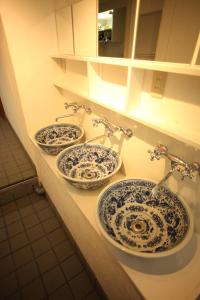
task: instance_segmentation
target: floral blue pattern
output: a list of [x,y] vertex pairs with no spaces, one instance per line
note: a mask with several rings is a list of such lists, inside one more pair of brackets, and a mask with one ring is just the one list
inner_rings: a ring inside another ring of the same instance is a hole
[[35,135],[35,139],[40,147],[46,152],[51,155],[56,155],[67,147],[77,142],[82,138],[83,134],[84,134],[83,129],[78,126],[71,124],[56,124],[40,129]]
[[129,179],[127,180],[123,180],[114,184],[105,190],[101,196],[98,203],[97,213],[100,224],[104,231],[115,243],[135,252],[152,253],[164,252],[175,247],[177,245],[184,239],[187,234],[190,222],[189,216],[185,207],[179,198],[168,189],[165,187],[161,187],[155,198],[151,199],[150,196],[150,192],[155,185],[153,182],[139,179]]
[[96,144],[81,144],[69,148],[62,152],[58,158],[57,165],[59,170],[63,176],[78,188],[88,189],[90,188],[94,189],[104,184],[108,179],[111,176],[120,168],[121,162],[117,153],[113,150],[105,146]]

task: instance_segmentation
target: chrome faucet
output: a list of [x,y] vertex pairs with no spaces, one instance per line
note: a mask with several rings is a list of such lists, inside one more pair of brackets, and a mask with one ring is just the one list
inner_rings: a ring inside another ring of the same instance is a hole
[[92,122],[94,127],[96,127],[100,124],[103,124],[105,128],[105,133],[101,135],[86,141],[84,144],[91,142],[103,137],[109,137],[113,136],[115,132],[119,131],[123,132],[123,134],[130,138],[131,137],[133,136],[133,131],[129,128],[127,128],[119,127],[109,122],[106,118],[101,118],[103,119],[93,119]]
[[183,160],[180,158],[168,152],[168,148],[164,145],[161,144],[156,147],[153,151],[149,150],[151,162],[155,159],[160,160],[160,158],[164,156],[165,157],[169,159],[171,163],[171,169],[160,182],[158,182],[152,190],[150,194],[150,197],[155,197],[158,192],[159,189],[174,172],[174,171],[178,171],[181,175],[181,179],[183,180],[187,177],[191,179],[194,178],[196,172],[200,175],[200,163],[196,162],[192,163],[188,163]]
[[107,136],[112,136],[115,132],[119,131],[124,132],[122,133],[128,137],[132,137],[133,135],[133,131],[129,128],[127,128],[119,127],[109,122],[106,118],[101,118],[103,119],[93,119],[93,126],[98,126],[99,124],[103,124],[105,127]]
[[76,114],[79,109],[84,109],[86,113],[90,114],[92,112],[91,108],[87,106],[84,104],[79,104],[75,102],[71,102],[71,103],[66,102],[65,101],[64,106],[66,110],[70,108],[71,110],[72,108],[72,113],[58,116],[59,117],[56,117],[55,121],[57,122],[59,119],[72,116]]

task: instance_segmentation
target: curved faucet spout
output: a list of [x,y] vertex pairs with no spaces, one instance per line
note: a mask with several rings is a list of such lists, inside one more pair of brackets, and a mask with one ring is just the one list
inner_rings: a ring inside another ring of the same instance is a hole
[[84,145],[85,145],[98,139],[105,137],[107,137],[107,135],[105,134],[100,135],[98,136],[85,141],[83,144]]
[[173,173],[173,172],[176,170],[172,168],[165,176],[164,178],[157,183],[151,191],[150,195],[150,199],[151,198],[155,197],[158,192],[160,188],[167,180]]
[[55,120],[57,123],[59,119],[72,116],[75,114],[73,113],[69,114],[61,115],[55,118]]

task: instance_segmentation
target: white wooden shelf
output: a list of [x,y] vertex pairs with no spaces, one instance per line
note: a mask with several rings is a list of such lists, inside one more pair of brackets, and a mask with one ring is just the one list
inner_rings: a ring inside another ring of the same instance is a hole
[[145,117],[141,116],[139,113],[135,112],[131,112],[127,114],[126,115],[126,116],[144,125],[163,133],[167,135],[193,147],[196,149],[200,149],[200,134],[191,130],[187,130],[178,124],[172,122],[170,123],[168,119],[167,122],[156,121],[155,119],[151,119],[145,116]]
[[119,113],[123,115],[125,115],[123,111],[123,110],[117,108],[113,106],[108,104],[108,102],[102,102],[100,98],[99,100],[98,97],[94,98],[91,97],[87,95],[86,94],[74,89],[69,86],[68,86],[61,81],[57,81],[53,84],[57,87],[67,91],[78,96],[86,99],[92,102],[93,103],[100,105],[106,108],[110,109],[115,112]]
[[177,63],[165,62],[151,61],[145,60],[133,60],[132,65],[132,67],[140,69],[151,70],[167,72],[171,73],[182,74],[187,75],[200,76],[200,66],[187,64]]
[[200,149],[200,134],[191,130],[187,130],[178,124],[171,122],[168,119],[166,122],[162,122],[146,116],[141,116],[143,115],[135,111],[127,112],[125,112],[125,109],[117,107],[105,101],[102,101],[101,98],[96,98],[86,95],[86,93],[81,93],[80,91],[72,89],[71,87],[67,86],[61,81],[58,81],[54,83],[56,86],[69,91],[70,92],[83,98],[85,98],[93,103],[100,105],[113,111],[119,113],[124,116],[132,120],[142,124],[148,127],[165,134],[175,139],[191,146],[195,148],[196,149]]
[[79,56],[60,54],[55,54],[57,55],[52,55],[52,58],[60,59],[73,60],[79,61],[92,62],[102,64],[118,65],[121,66],[132,67],[138,69],[151,70],[167,72],[179,74],[182,74],[196,76],[200,76],[200,66],[198,65],[194,65],[178,63],[164,62],[153,61],[143,60],[130,59],[122,58],[100,57]]
[[58,80],[54,82],[54,84],[55,86],[64,90],[66,90],[81,97],[89,99],[87,98],[89,97],[88,95],[88,91],[84,91],[76,88],[76,90],[74,87],[67,84],[66,83],[66,82],[62,80],[58,81]]

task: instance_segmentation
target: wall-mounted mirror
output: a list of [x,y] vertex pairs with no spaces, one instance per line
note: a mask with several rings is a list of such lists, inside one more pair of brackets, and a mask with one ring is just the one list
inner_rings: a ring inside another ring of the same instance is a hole
[[199,32],[200,28],[200,1],[198,0],[141,0],[140,3],[135,52],[135,58],[138,59],[152,60],[169,62],[186,63],[190,63],[192,58]]
[[132,52],[134,25],[136,6],[136,0],[99,0],[98,19],[98,56],[118,57],[131,58]]

